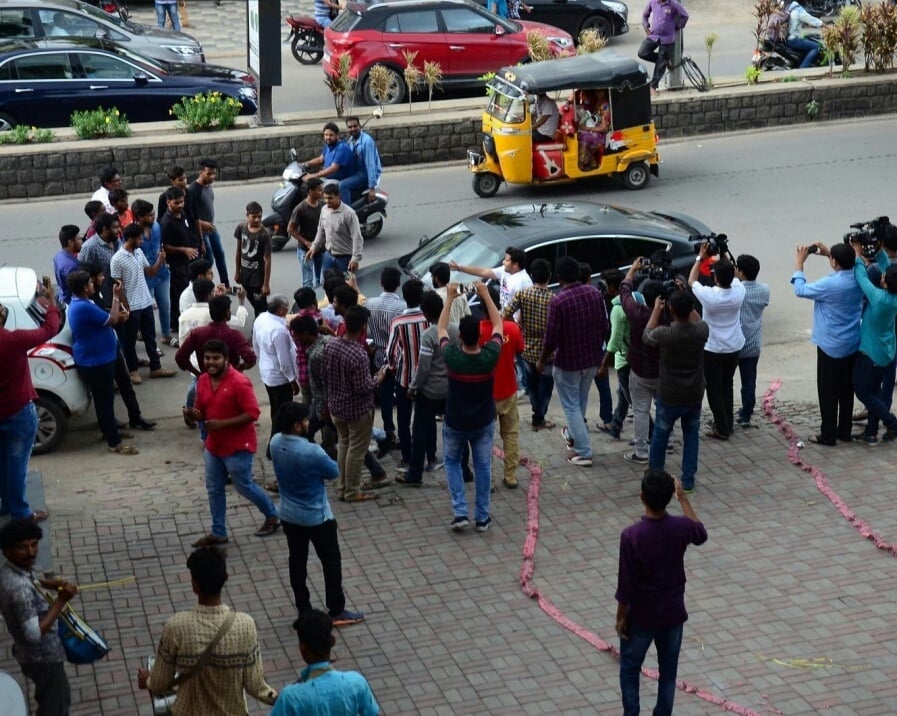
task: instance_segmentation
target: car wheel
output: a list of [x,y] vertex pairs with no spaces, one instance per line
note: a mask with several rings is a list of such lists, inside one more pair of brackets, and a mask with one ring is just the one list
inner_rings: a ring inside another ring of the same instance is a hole
[[323,56],[323,37],[318,33],[307,30],[301,30],[295,35],[291,44],[291,50],[295,59],[302,64],[307,65],[313,65],[319,63]]
[[55,450],[61,443],[64,438],[68,428],[68,417],[66,411],[58,401],[54,398],[41,394],[36,401],[36,405],[38,420],[37,432],[32,454],[37,455],[46,454]]
[[[390,74],[390,82],[386,92],[386,97],[382,100],[382,105],[393,105],[401,103],[405,97],[405,84],[404,79],[397,71],[392,68],[386,68]],[[368,105],[379,105],[381,103],[374,95],[372,89],[369,75],[367,75],[362,85],[362,95],[364,102]]]
[[624,172],[623,179],[624,185],[629,189],[635,190],[644,188],[648,184],[650,177],[650,172],[648,166],[643,162],[636,162],[629,165]]
[[587,29],[595,29],[601,37],[608,39],[613,36],[613,28],[610,22],[605,18],[599,15],[591,15],[584,20],[580,28],[580,34]]
[[381,232],[383,225],[383,219],[378,219],[371,223],[363,223],[360,228],[363,239],[366,241],[376,238]]
[[0,131],[8,131],[16,127],[18,123],[14,118],[9,115],[5,113],[0,113]]
[[490,172],[482,172],[474,174],[473,181],[473,188],[476,194],[483,198],[488,198],[494,196],[498,191],[501,182],[500,177]]

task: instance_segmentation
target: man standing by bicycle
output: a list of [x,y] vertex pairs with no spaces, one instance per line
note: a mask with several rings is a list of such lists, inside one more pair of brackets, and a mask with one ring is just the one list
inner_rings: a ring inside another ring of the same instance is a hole
[[689,18],[688,11],[676,0],[649,0],[642,14],[642,26],[647,36],[639,48],[638,57],[655,65],[651,85],[652,96],[656,95],[661,80],[672,60],[676,36],[677,32],[684,28]]

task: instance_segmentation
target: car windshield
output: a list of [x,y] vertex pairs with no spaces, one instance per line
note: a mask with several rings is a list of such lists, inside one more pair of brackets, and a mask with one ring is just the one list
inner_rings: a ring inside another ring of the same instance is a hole
[[362,16],[360,12],[350,7],[339,13],[337,17],[329,27],[335,32],[349,32],[359,22]]
[[466,266],[495,267],[501,263],[503,255],[485,240],[475,234],[464,222],[460,222],[425,243],[414,252],[401,260],[400,264],[406,273],[429,279],[429,270],[432,265],[441,261],[446,263],[453,261]]
[[499,121],[512,124],[522,123],[525,118],[525,97],[517,94],[513,96],[509,93],[502,92],[498,88],[493,86],[486,113]]
[[132,33],[138,34],[142,34],[138,27],[129,21],[123,20],[119,14],[111,14],[104,11],[97,7],[91,6],[84,2],[78,2],[76,5],[78,11],[83,12],[95,19],[104,20],[113,24]]

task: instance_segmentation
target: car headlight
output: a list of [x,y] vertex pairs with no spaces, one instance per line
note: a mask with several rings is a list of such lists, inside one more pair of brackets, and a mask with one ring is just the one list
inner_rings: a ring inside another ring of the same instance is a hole
[[186,45],[162,45],[163,48],[179,55],[187,57],[201,54],[202,50],[201,47]]
[[548,41],[560,47],[572,47],[574,44],[572,40],[564,37],[554,36],[548,36]]
[[626,14],[628,11],[627,5],[625,3],[612,1],[613,0],[604,0],[604,5],[613,11],[619,14]]

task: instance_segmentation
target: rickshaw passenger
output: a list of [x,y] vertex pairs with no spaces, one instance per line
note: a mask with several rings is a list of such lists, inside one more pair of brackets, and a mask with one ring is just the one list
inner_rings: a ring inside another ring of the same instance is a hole
[[594,170],[599,166],[602,160],[606,142],[606,138],[611,126],[610,107],[607,92],[603,90],[598,90],[591,99],[590,107],[594,107],[594,112],[584,108],[579,113],[578,121],[579,130],[577,135],[579,150],[578,159],[580,169],[584,171]]
[[532,139],[534,143],[555,141],[560,117],[557,104],[544,93],[540,93],[533,106]]

